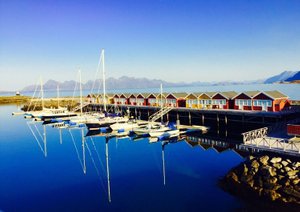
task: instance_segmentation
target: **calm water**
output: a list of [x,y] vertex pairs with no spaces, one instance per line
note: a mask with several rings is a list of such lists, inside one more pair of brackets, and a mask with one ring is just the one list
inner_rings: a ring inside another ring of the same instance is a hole
[[[300,84],[251,84],[249,85],[239,85],[209,86],[187,87],[164,88],[163,87],[164,92],[188,92],[186,93],[195,92],[220,91],[234,91],[239,92],[255,90],[265,91],[274,90],[278,90],[282,92],[290,97],[290,99],[296,100],[300,100]],[[109,90],[106,92],[117,93],[123,93],[150,92],[154,92],[158,93],[160,92],[159,88],[150,88],[148,89],[127,89]],[[46,97],[56,97],[58,92],[54,91],[46,91],[45,94]],[[74,91],[62,91],[60,95],[63,96],[73,96]],[[27,95],[32,96],[32,92],[26,92],[22,95]],[[14,93],[2,93],[3,96],[8,95],[14,95]],[[92,91],[86,91],[82,92],[86,95]],[[79,96],[79,92],[75,92],[75,96]]]
[[[165,174],[165,184],[164,186],[163,170],[162,143],[151,143],[146,139],[135,141],[127,139],[113,139],[108,142],[108,157],[111,191],[111,201],[109,203],[105,154],[106,148],[105,138],[99,137],[85,137],[86,173],[84,175],[83,166],[81,130],[62,130],[60,139],[60,131],[47,125],[46,130],[47,157],[45,157],[45,147],[43,141],[43,126],[40,124],[27,126],[27,121],[21,117],[11,117],[11,112],[16,110],[16,106],[0,106],[0,113],[0,198],[0,211],[151,211],[230,211],[244,207],[244,203],[220,189],[217,185],[218,180],[223,176],[233,167],[240,163],[243,159],[233,151],[229,150],[219,153],[212,148],[204,150],[198,146],[192,147],[184,141],[176,143],[170,143],[164,146]],[[30,129],[34,132],[39,142],[35,139]]]

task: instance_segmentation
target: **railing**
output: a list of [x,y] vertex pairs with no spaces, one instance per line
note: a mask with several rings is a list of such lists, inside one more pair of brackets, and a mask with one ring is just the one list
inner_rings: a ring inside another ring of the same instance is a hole
[[164,115],[171,111],[173,108],[171,107],[163,107],[163,108],[150,116],[149,116],[148,120],[152,122],[154,122],[160,118]]
[[73,112],[75,112],[81,109],[82,108],[83,108],[91,103],[87,102],[84,102],[86,103],[83,103],[83,105],[79,105],[72,109]]
[[263,128],[262,128],[250,131],[243,133],[242,132],[243,138],[243,143],[247,143],[246,142],[254,140],[259,138],[263,138],[267,136],[268,128],[269,127],[265,127]]

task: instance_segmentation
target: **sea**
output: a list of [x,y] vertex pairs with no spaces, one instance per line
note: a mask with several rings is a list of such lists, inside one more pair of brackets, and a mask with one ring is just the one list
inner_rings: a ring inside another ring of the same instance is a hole
[[[262,208],[266,210],[271,209],[262,201],[257,204],[230,194],[224,191],[219,185],[220,179],[225,176],[228,171],[245,160],[245,156],[232,149],[219,150],[211,146],[192,145],[185,138],[175,141],[152,142],[147,138],[108,138],[101,136],[89,136],[86,128],[64,129],[57,129],[39,122],[33,122],[20,116],[11,116],[12,112],[20,110],[20,105],[1,105],[0,111],[0,211],[4,212],[19,211],[245,211]],[[293,98],[299,100],[299,85],[281,85],[250,86],[227,86],[225,90],[241,91],[246,90],[271,90],[278,89]],[[175,88],[179,91],[193,92],[199,89],[193,88]],[[201,87],[201,91],[221,90],[222,87],[213,87],[207,88]]]

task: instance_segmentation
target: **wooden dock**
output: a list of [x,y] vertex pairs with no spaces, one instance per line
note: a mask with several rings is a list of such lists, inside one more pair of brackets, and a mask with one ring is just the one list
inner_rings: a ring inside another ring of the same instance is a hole
[[268,128],[267,127],[243,133],[243,142],[241,145],[242,147],[247,148],[271,152],[288,155],[300,157],[300,139],[298,138],[286,139],[280,138],[268,137],[267,134]]

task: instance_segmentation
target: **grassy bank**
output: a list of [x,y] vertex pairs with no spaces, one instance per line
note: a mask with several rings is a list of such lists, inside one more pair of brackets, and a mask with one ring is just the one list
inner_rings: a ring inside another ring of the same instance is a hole
[[25,104],[30,101],[30,97],[26,96],[0,96],[0,105],[3,104]]

